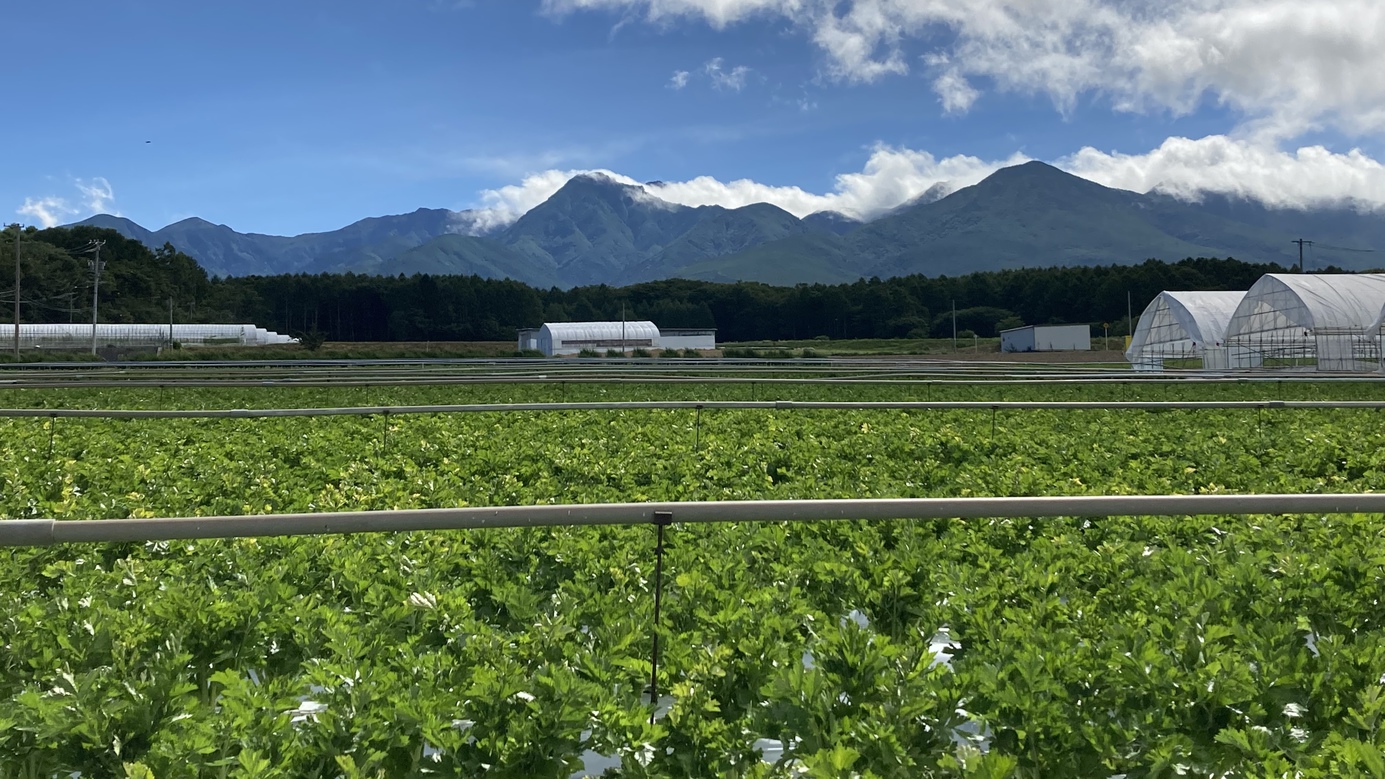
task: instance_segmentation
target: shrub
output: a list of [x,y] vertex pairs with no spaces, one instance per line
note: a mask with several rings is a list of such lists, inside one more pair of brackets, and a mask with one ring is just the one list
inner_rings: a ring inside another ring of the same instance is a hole
[[520,358],[543,358],[547,356],[541,351],[533,349],[524,349],[514,353],[514,356]]
[[317,351],[326,343],[326,334],[316,329],[315,329],[298,336],[301,347],[309,351]]
[[631,351],[630,356],[637,358],[649,358],[653,356],[648,349],[640,348],[636,348]]
[[753,349],[745,348],[727,348],[723,350],[723,357],[730,358],[757,358],[762,356]]
[[676,349],[671,349],[667,348],[660,351],[660,358],[676,358],[680,357],[680,352]]
[[614,349],[606,349],[605,356],[609,358],[619,358],[625,356],[621,351]]
[[816,358],[820,356],[818,352],[810,347],[802,349],[801,353],[801,357],[809,359]]
[[682,357],[693,358],[697,358],[702,356],[702,354],[696,350],[689,348],[685,348],[682,353]]
[[587,348],[580,350],[577,356],[584,358],[598,358],[602,356],[600,353],[595,350]]
[[831,341],[830,336],[826,335],[818,335],[811,340],[820,341]]

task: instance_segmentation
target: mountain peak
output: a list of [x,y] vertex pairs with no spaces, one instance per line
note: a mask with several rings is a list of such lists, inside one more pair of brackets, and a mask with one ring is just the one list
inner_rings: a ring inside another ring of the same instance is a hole
[[639,189],[640,187],[625,184],[603,173],[597,172],[589,172],[576,174],[565,184],[564,188],[571,186],[584,187],[603,187],[623,190],[630,189]]
[[165,229],[174,228],[194,228],[217,227],[219,226],[199,217],[193,216],[168,225]]
[[1044,180],[1075,180],[1087,181],[1045,162],[1035,160],[1016,165],[1000,168],[984,180],[999,180],[1004,181],[1021,179]]

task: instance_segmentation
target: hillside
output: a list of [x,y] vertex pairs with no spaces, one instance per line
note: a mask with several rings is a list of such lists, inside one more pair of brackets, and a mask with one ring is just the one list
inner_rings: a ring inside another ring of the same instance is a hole
[[1151,258],[1172,261],[1193,256],[1232,256],[1258,262],[1296,263],[1298,237],[1319,242],[1309,253],[1309,269],[1333,266],[1359,270],[1385,265],[1385,253],[1348,250],[1385,248],[1385,215],[1354,202],[1313,209],[1273,209],[1257,202],[1210,194],[1193,203],[1160,193],[1143,194],[1104,187],[1037,161],[1000,170],[976,185],[958,189],[944,181],[872,222],[863,224],[836,212],[818,212],[801,219],[766,202],[735,208],[679,205],[656,198],[648,189],[597,175],[578,175],[503,231],[460,239],[476,221],[472,213],[423,208],[408,214],[363,219],[340,230],[287,237],[241,233],[194,217],[152,232],[127,219],[99,214],[82,224],[107,227],[154,248],[169,242],[218,277],[308,272],[497,274],[538,286],[624,285],[657,279],[752,280],[788,285],[923,273],[932,276],[1011,268],[1139,262]]

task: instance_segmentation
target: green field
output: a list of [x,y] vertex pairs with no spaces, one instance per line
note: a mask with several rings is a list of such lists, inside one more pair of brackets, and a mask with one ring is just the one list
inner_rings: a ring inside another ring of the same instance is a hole
[[[104,776],[179,777],[566,777],[582,770],[624,777],[816,776],[837,777],[1383,776],[1385,517],[1359,515],[675,525],[668,531],[660,687],[670,695],[651,726],[648,694],[654,537],[651,527],[512,530],[8,549],[0,561],[0,777]],[[239,420],[0,419],[0,515],[69,519],[621,501],[1232,492],[1341,492],[1385,489],[1385,422],[1375,410],[1163,411],[702,411],[584,411]],[[1383,399],[1381,384],[1262,384],[1200,386],[550,385],[410,388],[0,391],[6,407],[217,408],[629,399],[1123,399]]]

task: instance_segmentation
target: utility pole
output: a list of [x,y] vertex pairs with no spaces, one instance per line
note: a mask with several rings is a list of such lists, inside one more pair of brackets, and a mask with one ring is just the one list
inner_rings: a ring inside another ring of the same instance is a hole
[[1133,317],[1132,294],[1128,289],[1127,294],[1127,337],[1133,342]]
[[1314,242],[1310,240],[1296,239],[1289,242],[1298,244],[1299,250],[1299,262],[1298,273],[1304,273],[1304,245],[1312,246]]
[[169,346],[171,347],[174,342],[174,304],[173,297],[169,296],[168,300],[169,312]]
[[621,349],[622,357],[624,357],[626,353],[626,326],[625,321],[626,319],[625,304],[626,303],[622,302],[621,338]]
[[14,335],[13,342],[14,359],[17,364],[20,359],[20,323],[21,311],[20,306],[21,286],[21,267],[20,263],[22,226],[16,222],[15,253],[15,264],[14,268],[15,286],[14,319]]
[[105,240],[97,240],[92,242],[91,249],[94,253],[92,265],[94,275],[93,294],[93,316],[92,320],[91,355],[97,355],[97,331],[99,296],[99,285],[100,275],[103,265],[100,259],[100,252],[105,243]]

